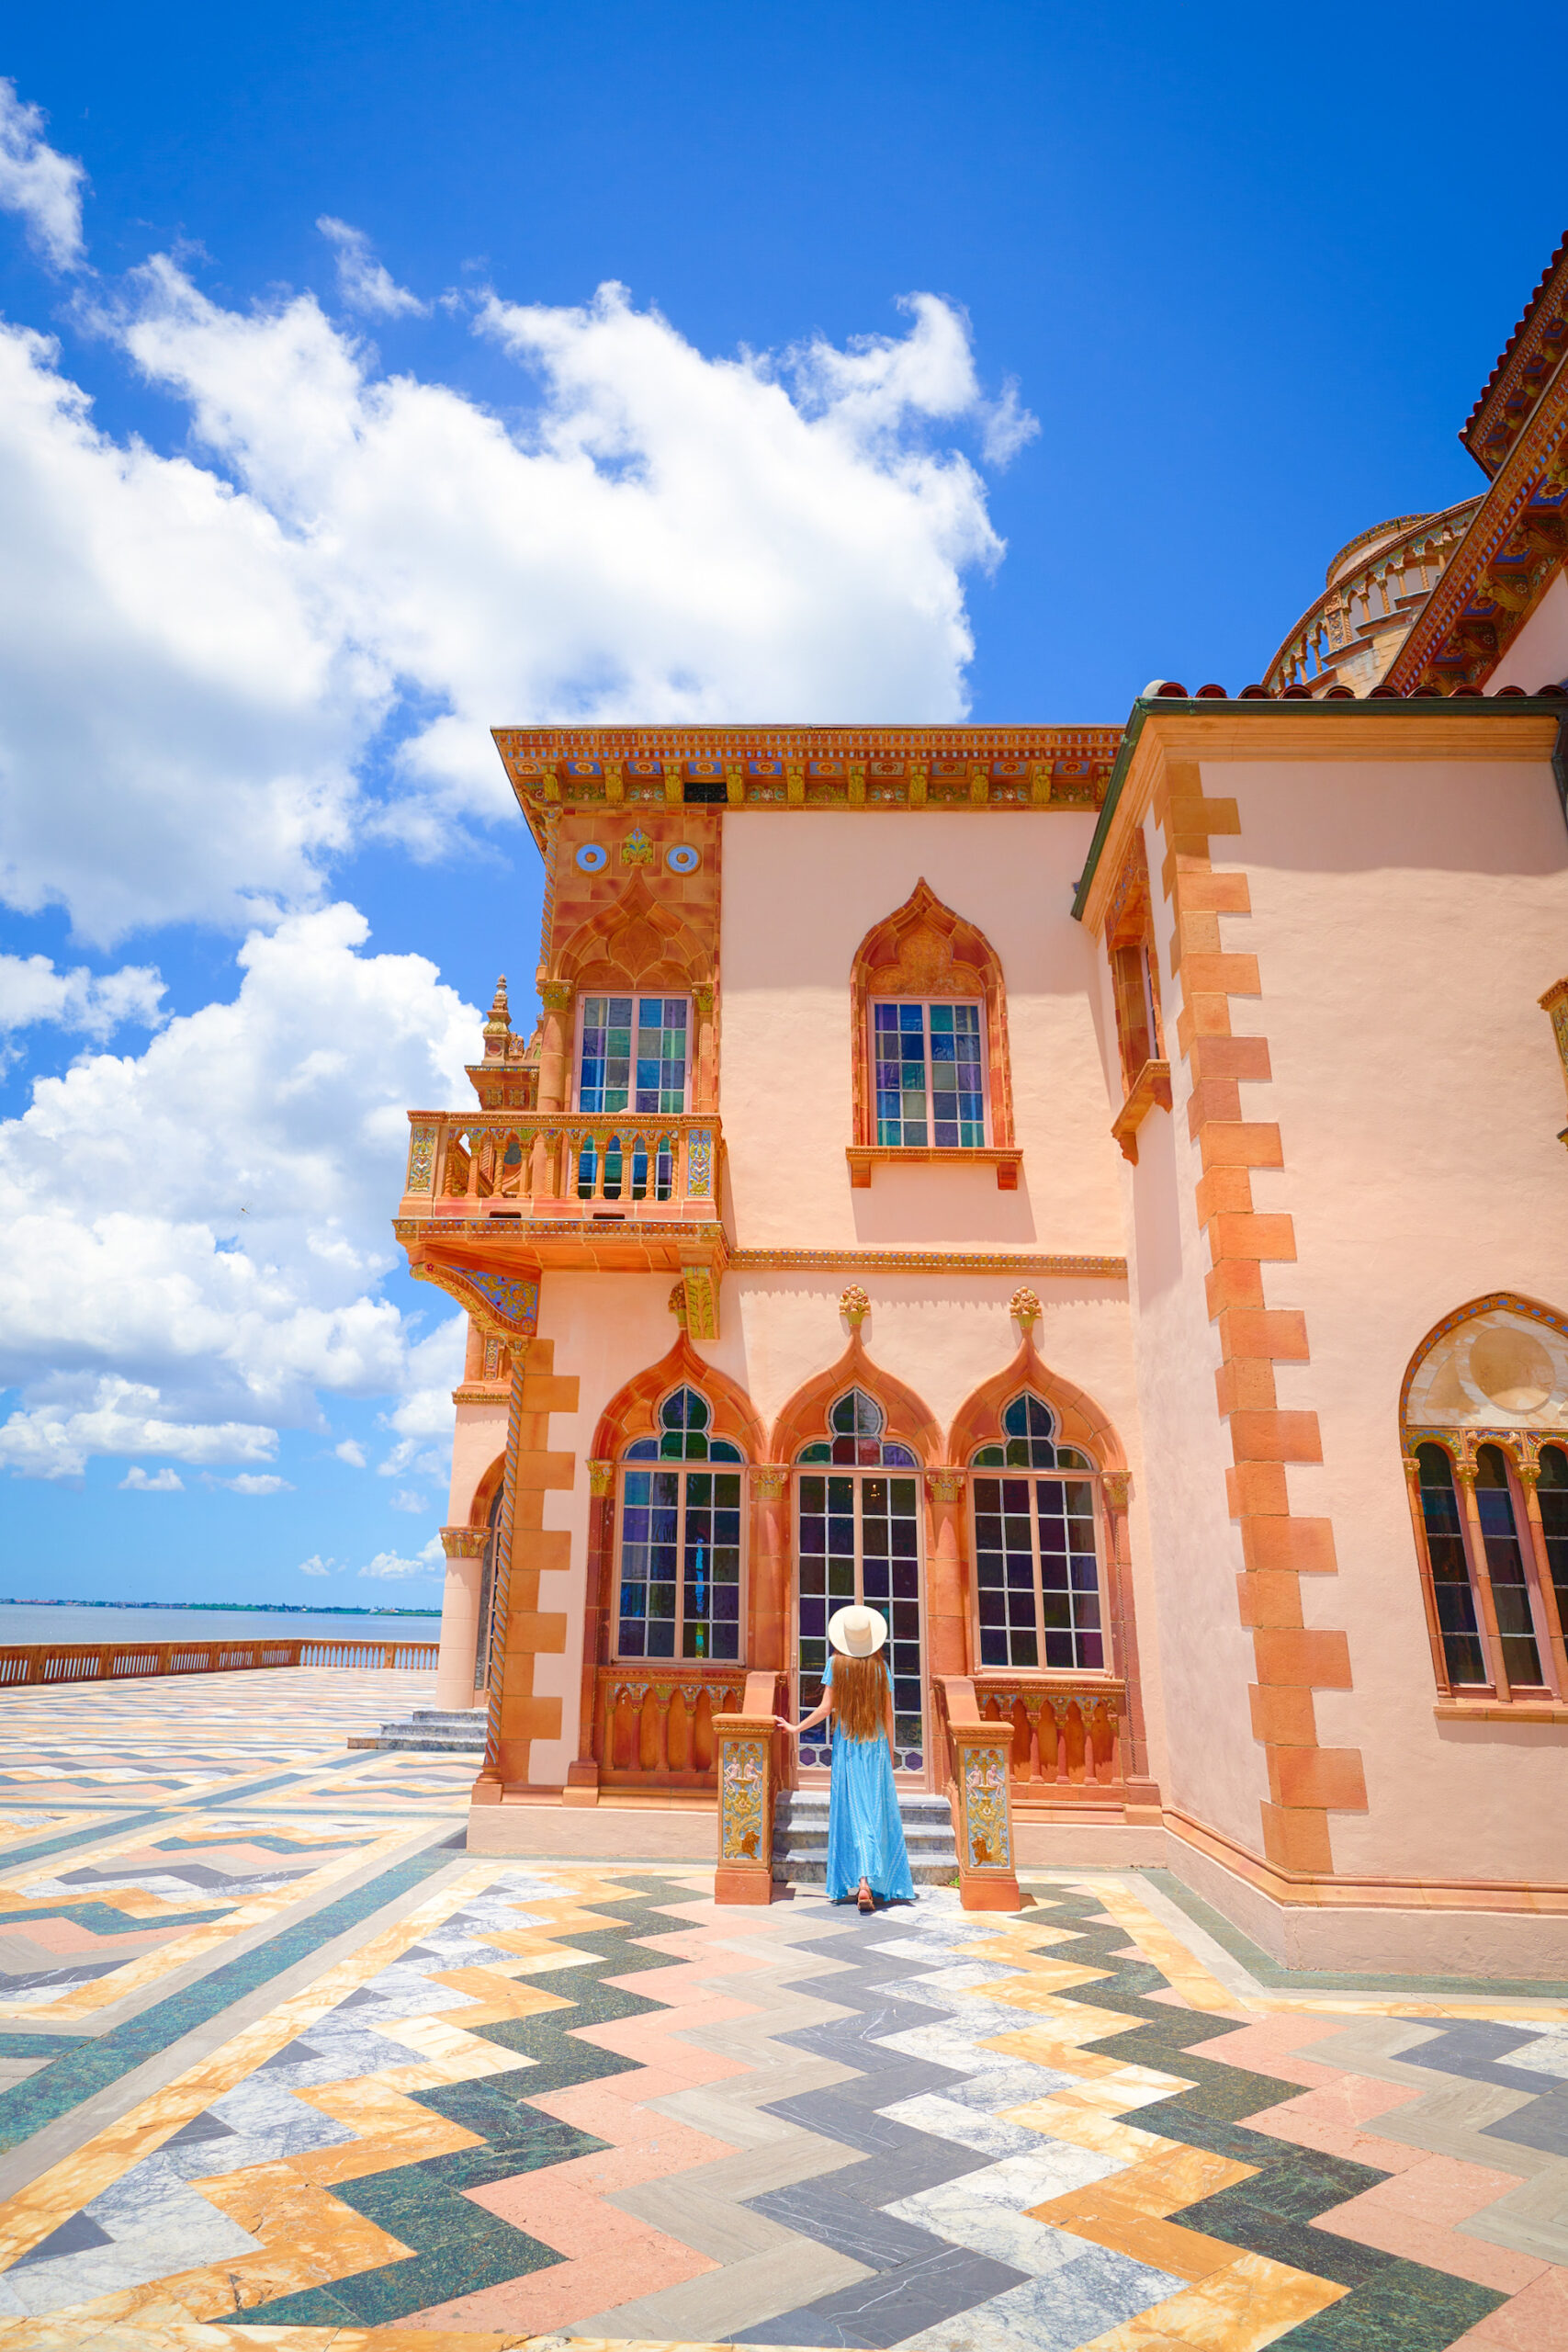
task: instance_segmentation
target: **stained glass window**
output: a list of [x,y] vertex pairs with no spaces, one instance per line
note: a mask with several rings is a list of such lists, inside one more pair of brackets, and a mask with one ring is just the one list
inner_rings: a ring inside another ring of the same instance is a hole
[[689,1050],[689,1000],[682,998],[614,996],[590,996],[582,1000],[579,1107],[583,1113],[615,1113],[629,1110],[640,1114],[680,1114],[684,1112]]
[[901,1000],[873,1004],[873,1052],[878,1144],[898,1147],[963,1148],[983,1146],[986,1140],[982,1011],[978,1003]]
[[1568,1454],[1560,1445],[1549,1444],[1540,1446],[1538,1496],[1550,1573],[1557,1603],[1560,1628],[1568,1635]]
[[1485,1684],[1489,1679],[1480,1637],[1451,1460],[1445,1447],[1429,1442],[1416,1448],[1420,1499],[1446,1669],[1451,1685]]
[[1487,1442],[1477,1449],[1475,1497],[1505,1668],[1510,1685],[1540,1687],[1543,1678],[1533,1623],[1529,1583],[1517,1532],[1506,1463],[1501,1447]]
[[[1080,1476],[975,1476],[973,1481],[981,1667],[1096,1671],[1106,1666],[1092,1478]],[[976,1470],[1092,1472],[1093,1464],[1079,1449],[1056,1444],[1055,1418],[1042,1400],[1027,1393],[1010,1401],[1002,1415],[1003,1442],[981,1447],[972,1458]]]
[[[828,1653],[827,1621],[839,1608],[858,1602],[879,1611],[890,1627],[886,1649],[894,1699],[896,1770],[923,1770],[923,1681],[920,1615],[920,1493],[918,1475],[883,1476],[887,1470],[917,1473],[917,1459],[908,1448],[882,1437],[886,1419],[874,1399],[856,1388],[836,1401],[828,1417],[830,1438],[808,1444],[799,1455],[797,1659],[801,1712],[809,1713],[818,1703]],[[818,1767],[828,1760],[828,1725],[818,1725],[802,1741],[802,1761]]]
[[666,1400],[660,1413],[660,1435],[637,1441],[626,1450],[622,1476],[618,1644],[619,1657],[734,1661],[740,1657],[740,1469],[685,1466],[742,1463],[734,1442],[710,1436],[711,1407],[698,1392],[683,1386]]

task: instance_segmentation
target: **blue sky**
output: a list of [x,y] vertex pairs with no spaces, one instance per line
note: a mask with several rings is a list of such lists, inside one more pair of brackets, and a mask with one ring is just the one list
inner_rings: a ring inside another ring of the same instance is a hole
[[570,715],[1116,720],[1151,674],[1238,685],[1258,675],[1341,542],[1382,515],[1450,504],[1481,481],[1455,435],[1563,226],[1564,179],[1551,140],[1517,138],[1519,75],[1561,38],[1558,12],[1523,6],[1492,46],[1452,7],[1325,28],[1238,8],[333,6],[32,13],[0,60],[16,90],[0,155],[7,589],[0,589],[1,1199],[21,1274],[0,1317],[1,1591],[405,1604],[434,1595],[451,1341],[439,1302],[398,1274],[387,1237],[401,1104],[452,1085],[498,967],[527,1018],[538,880],[484,734],[491,723]]

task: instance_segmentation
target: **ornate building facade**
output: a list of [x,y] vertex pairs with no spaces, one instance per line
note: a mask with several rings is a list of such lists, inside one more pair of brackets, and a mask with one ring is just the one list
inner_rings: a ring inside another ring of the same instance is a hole
[[983,1717],[1010,1727],[1016,1843],[1024,1860],[1162,1864],[1292,1964],[1550,1976],[1568,1965],[1568,247],[1540,286],[1463,434],[1488,481],[1476,499],[1363,534],[1256,686],[1151,687],[1123,727],[499,729],[495,741],[547,870],[536,1027],[525,1041],[499,987],[466,1108],[415,1110],[398,1232],[413,1266],[469,1312],[449,1510],[441,1702],[490,1709],[470,1842],[494,1852],[536,1845],[538,1804],[713,1804],[715,1719],[761,1671],[813,1702],[832,1607],[860,1598],[888,1615],[899,1774],[909,1788],[937,1787],[942,1689],[967,1676]]

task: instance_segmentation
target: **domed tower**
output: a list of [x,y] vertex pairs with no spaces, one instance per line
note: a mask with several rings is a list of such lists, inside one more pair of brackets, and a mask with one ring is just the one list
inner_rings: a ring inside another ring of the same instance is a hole
[[1364,697],[1384,678],[1482,503],[1478,496],[1438,513],[1389,519],[1359,534],[1338,551],[1328,566],[1325,589],[1289,634],[1264,674],[1264,684],[1276,695],[1290,686],[1304,686],[1319,697],[1337,687]]

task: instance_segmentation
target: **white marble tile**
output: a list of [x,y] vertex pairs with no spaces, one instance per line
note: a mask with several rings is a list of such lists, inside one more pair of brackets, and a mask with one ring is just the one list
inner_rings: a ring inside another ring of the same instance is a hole
[[1184,2289],[1188,2282],[1080,2240],[1081,2251],[1068,2262],[905,2340],[896,2352],[1071,2352]]
[[0,2280],[0,2306],[19,2314],[40,2316],[162,2278],[257,2250],[260,2242],[190,2188],[161,2155],[136,2165],[84,2210],[91,2221],[108,2234],[109,2243],[10,2269]]
[[1021,2060],[999,2064],[992,2071],[956,2081],[942,2094],[950,2100],[992,2113],[1030,2103],[1056,2089],[1078,2087],[1078,2078],[1060,2070]]
[[1029,2218],[1025,2213],[973,2193],[966,2178],[935,2187],[882,2208],[888,2214],[1032,2277],[1047,2275],[1080,2253],[1085,2241]]
[[1034,2153],[1040,2144],[1041,2135],[1020,2125],[1005,2122],[994,2116],[930,2093],[907,2098],[880,2109],[881,2113],[906,2125],[998,2158]]
[[1568,2029],[1557,2029],[1507,2052],[1501,2063],[1510,2066],[1518,2066],[1548,2075],[1568,2079]]

